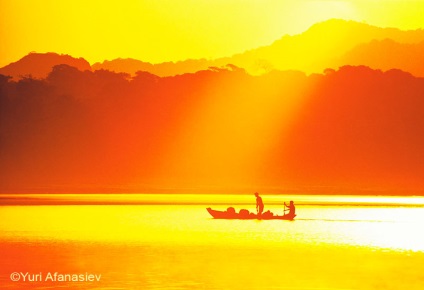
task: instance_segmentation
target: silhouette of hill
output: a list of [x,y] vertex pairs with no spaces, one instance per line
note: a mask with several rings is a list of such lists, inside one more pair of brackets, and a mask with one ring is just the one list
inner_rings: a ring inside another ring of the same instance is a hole
[[[420,58],[421,54],[415,52],[419,49],[418,44],[424,41],[424,30],[404,31],[394,28],[381,28],[358,22],[332,19],[314,25],[304,32],[298,35],[287,35],[269,45],[250,50],[236,55],[212,60],[188,60],[174,63],[170,62],[158,64],[152,64],[131,59],[118,59],[94,64],[92,69],[106,69],[118,72],[125,72],[133,74],[138,70],[146,71],[161,76],[169,76],[202,70],[212,66],[220,67],[230,63],[243,68],[251,74],[256,75],[275,70],[299,70],[308,73],[319,73],[328,68],[337,68],[341,66],[351,64],[373,66],[379,60],[371,57],[355,57],[361,50],[365,50],[364,46],[371,44],[375,46],[375,41],[381,41],[388,39],[404,45],[402,50],[412,49],[414,54],[411,58],[416,56]],[[396,64],[395,68],[409,70],[410,66],[406,63],[390,61],[389,64],[376,66],[376,68],[390,69],[390,63]],[[368,48],[374,51],[378,48]],[[417,72],[417,67],[412,70]]]
[[194,60],[188,60],[177,62],[166,62],[157,64],[153,64],[130,58],[126,59],[119,59],[121,58],[109,61],[105,60],[104,62],[100,63],[99,62],[92,65],[92,69],[95,70],[103,69],[118,72],[124,72],[133,75],[138,71],[147,71],[153,74],[160,76],[170,76],[182,74],[187,73],[193,73],[201,70],[205,70],[215,62],[204,59]]
[[94,64],[91,68],[88,61],[54,53],[32,53],[0,70],[0,163],[2,167],[0,178],[0,192],[56,185],[77,187],[86,186],[102,188],[137,182],[145,188],[238,188],[253,187],[257,190],[268,191],[289,187],[303,193],[350,193],[423,194],[424,149],[424,77],[423,64],[424,30],[404,31],[391,28],[380,28],[352,21],[330,20],[315,25],[300,35],[285,36],[270,45],[225,58],[214,60],[191,60],[153,64],[132,59],[120,59]]
[[[397,42],[410,44],[417,43],[424,41],[424,30],[407,31],[403,31],[393,28],[381,28],[358,22],[334,19],[323,22],[314,25],[302,34],[291,36],[287,35],[276,41],[273,44],[239,54],[232,57],[226,63],[231,63],[244,68],[249,72],[255,74],[273,69],[282,70],[299,70],[309,73],[316,73],[321,72],[327,67],[337,68],[342,65],[348,64],[341,57],[360,44],[368,43],[374,40],[378,40],[391,39]],[[368,63],[360,63],[364,65],[368,65]]]
[[82,58],[74,58],[68,55],[62,55],[55,53],[31,53],[25,56],[19,60],[4,67],[0,69],[0,74],[12,76],[14,78],[18,78],[30,75],[35,78],[45,78],[55,65],[66,64],[77,68],[82,71],[91,70],[91,66],[87,61]]
[[134,76],[137,71],[146,71],[161,77],[195,72],[213,67],[222,67],[230,63],[243,68],[250,74],[257,75],[274,70],[298,70],[307,73],[319,73],[328,68],[336,68],[346,65],[365,65],[374,68],[386,70],[396,68],[408,71],[418,76],[423,75],[422,68],[418,65],[422,55],[422,48],[424,40],[424,30],[404,31],[394,28],[381,28],[358,22],[333,19],[313,25],[300,35],[287,35],[269,45],[247,51],[233,56],[210,60],[203,59],[153,64],[135,59],[117,59],[93,64],[92,68],[83,58],[77,59],[70,56],[53,53],[32,53],[15,62],[0,69],[0,74],[16,77],[30,75],[39,78],[44,78],[54,65],[65,64],[76,67],[80,70],[106,70],[129,73]]
[[360,44],[340,58],[340,64],[359,65],[366,64],[366,65],[375,69],[388,70],[395,68],[410,72],[411,73],[416,76],[424,77],[424,53],[424,41],[417,43],[402,43],[396,42],[390,39],[386,39],[382,40],[374,40],[369,43]]

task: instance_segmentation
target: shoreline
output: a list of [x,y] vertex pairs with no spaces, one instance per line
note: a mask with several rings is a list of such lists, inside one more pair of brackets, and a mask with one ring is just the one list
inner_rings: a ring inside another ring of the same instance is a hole
[[[54,205],[185,205],[189,206],[194,205],[217,206],[241,206],[250,205],[254,203],[253,195],[247,194],[156,194],[152,193],[148,194],[143,193],[113,194],[99,194],[0,194],[0,206],[21,206]],[[424,207],[424,196],[384,196],[370,195],[366,196],[362,195],[310,195],[288,194],[281,195],[263,194],[265,203],[269,206],[280,206],[285,202],[289,200],[294,200],[297,206],[382,206],[386,207],[390,206],[399,207]]]

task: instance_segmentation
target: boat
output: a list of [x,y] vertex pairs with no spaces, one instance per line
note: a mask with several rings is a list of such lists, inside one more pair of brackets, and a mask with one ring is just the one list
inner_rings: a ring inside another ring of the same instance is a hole
[[251,220],[255,219],[262,220],[294,220],[296,214],[275,215],[269,211],[262,213],[259,217],[256,213],[252,213],[245,209],[241,209],[238,213],[231,207],[224,211],[215,210],[209,207],[207,210],[211,216],[215,219],[228,219]]

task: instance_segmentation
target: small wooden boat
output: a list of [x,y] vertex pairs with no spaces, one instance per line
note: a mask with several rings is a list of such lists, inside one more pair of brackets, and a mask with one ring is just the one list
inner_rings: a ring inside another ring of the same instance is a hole
[[210,208],[207,208],[207,210],[212,217],[216,219],[230,219],[251,220],[255,219],[264,220],[293,220],[296,216],[296,214],[292,215],[293,214],[281,215],[283,216],[275,215],[269,211],[262,213],[262,215],[258,216],[257,214],[251,213],[248,210],[244,209],[240,210],[238,213],[232,208],[227,209],[227,211],[222,211],[214,210]]

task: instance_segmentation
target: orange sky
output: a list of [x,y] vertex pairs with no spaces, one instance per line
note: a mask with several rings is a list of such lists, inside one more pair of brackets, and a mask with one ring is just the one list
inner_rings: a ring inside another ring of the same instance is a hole
[[42,52],[57,52],[85,58],[91,63],[120,57],[125,58],[129,57],[151,62],[176,61],[191,58],[215,58],[230,55],[260,46],[267,45],[284,35],[301,33],[314,23],[332,18],[350,19],[384,27],[397,27],[403,29],[415,29],[423,27],[424,1],[372,0],[299,0],[291,1],[269,0],[186,0],[90,1],[80,0],[66,1],[44,0],[0,0],[0,38],[5,45],[0,46],[0,67],[17,60],[31,51]]

